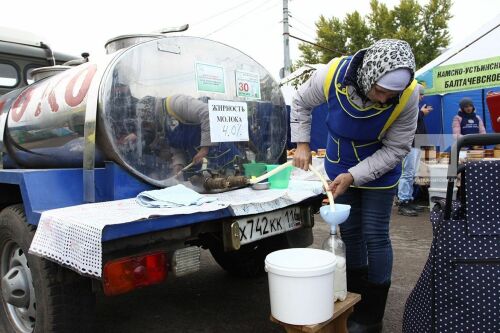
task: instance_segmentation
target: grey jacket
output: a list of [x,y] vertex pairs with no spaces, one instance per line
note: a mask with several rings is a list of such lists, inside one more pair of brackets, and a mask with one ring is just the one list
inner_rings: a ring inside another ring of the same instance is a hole
[[[399,116],[392,124],[382,138],[383,147],[373,154],[348,170],[353,176],[355,186],[360,186],[381,176],[394,168],[407,154],[410,151],[417,124],[419,91],[415,89],[404,109]],[[298,90],[292,100],[290,120],[291,124],[291,142],[310,142],[311,124],[311,114],[314,107],[326,102],[326,98],[323,91],[323,86],[331,63],[315,71],[310,78]],[[349,97],[354,103],[360,107],[365,107],[371,104],[369,101],[365,103],[357,94],[353,87],[347,86]]]
[[201,137],[200,146],[209,146],[213,145],[210,136],[210,125],[208,107],[207,103],[206,103],[188,95],[174,94],[168,100],[168,107],[178,118],[182,119],[182,123],[193,124],[201,124]]

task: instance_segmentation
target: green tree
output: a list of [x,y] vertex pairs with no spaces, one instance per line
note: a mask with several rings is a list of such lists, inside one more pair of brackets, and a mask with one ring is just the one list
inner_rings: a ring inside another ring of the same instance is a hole
[[422,8],[416,0],[400,0],[400,4],[394,8],[393,13],[394,27],[395,29],[392,35],[392,38],[401,39],[407,41],[411,45],[414,50],[418,48],[419,41],[422,37],[421,24],[420,25]]
[[365,45],[370,44],[369,36],[370,30],[364,18],[355,10],[352,14],[347,14],[345,19],[343,23],[344,27],[343,31],[347,38],[347,43],[346,47],[349,51],[354,52],[359,49],[365,47]]
[[395,31],[395,26],[393,17],[393,13],[389,10],[385,4],[381,4],[376,0],[370,0],[371,13],[367,15],[368,24],[372,41],[377,40],[384,38],[390,38],[386,36],[392,36],[393,31]]
[[343,32],[344,27],[343,22],[336,18],[328,19],[321,15],[319,19],[316,23],[317,33],[317,37],[316,41],[318,45],[322,45],[327,46],[327,49],[318,48],[304,43],[299,45],[299,49],[303,52],[306,50],[311,50],[311,51],[321,63],[325,63],[338,54],[342,54],[347,51],[346,47],[347,37]]
[[450,12],[452,0],[429,0],[427,4],[423,6],[415,0],[400,0],[400,4],[391,9],[377,0],[370,0],[371,12],[363,18],[357,11],[347,14],[343,20],[335,17],[329,19],[321,15],[316,24],[316,38],[315,42],[319,47],[305,43],[300,43],[299,48],[302,53],[300,60],[296,62],[294,67],[298,67],[304,63],[326,63],[333,58],[342,55],[352,54],[358,50],[367,47],[375,41],[384,38],[395,38],[407,41],[414,51],[417,68],[421,67],[439,55],[440,51],[448,46],[450,39],[448,28],[448,22],[452,16]]
[[448,21],[453,17],[450,13],[451,5],[452,5],[451,0],[432,0],[423,8],[421,28],[422,32],[422,37],[418,46],[415,50],[419,60],[419,64],[422,66],[426,64],[438,56],[441,50],[449,45],[450,39],[448,28]]

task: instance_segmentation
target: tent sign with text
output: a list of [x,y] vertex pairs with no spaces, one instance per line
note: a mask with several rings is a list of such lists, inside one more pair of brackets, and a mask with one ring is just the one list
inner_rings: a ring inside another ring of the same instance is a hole
[[485,59],[457,64],[435,67],[433,70],[433,86],[427,93],[444,93],[476,89],[481,89],[500,86],[500,57],[496,57]]

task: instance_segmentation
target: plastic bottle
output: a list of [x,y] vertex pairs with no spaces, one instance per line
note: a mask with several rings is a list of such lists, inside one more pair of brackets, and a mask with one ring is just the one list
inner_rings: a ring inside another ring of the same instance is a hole
[[345,245],[339,235],[337,235],[336,229],[336,225],[332,225],[330,232],[330,236],[324,241],[322,248],[335,254],[336,256],[336,266],[334,274],[334,301],[344,301],[347,295],[346,270],[346,258]]

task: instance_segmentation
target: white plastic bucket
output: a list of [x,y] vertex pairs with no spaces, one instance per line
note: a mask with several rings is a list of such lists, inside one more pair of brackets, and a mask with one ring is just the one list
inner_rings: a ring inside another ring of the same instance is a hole
[[323,322],[331,318],[334,311],[334,271],[336,263],[336,256],[332,253],[324,250],[305,248],[296,248],[272,252],[265,258],[265,268],[268,273],[270,299],[272,316],[282,322],[297,325],[311,325]]
[[436,189],[446,189],[448,184],[447,175],[449,165],[447,164],[431,164],[427,166],[429,169],[430,187]]

